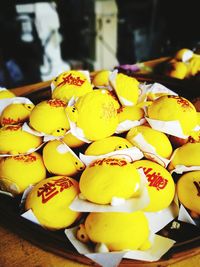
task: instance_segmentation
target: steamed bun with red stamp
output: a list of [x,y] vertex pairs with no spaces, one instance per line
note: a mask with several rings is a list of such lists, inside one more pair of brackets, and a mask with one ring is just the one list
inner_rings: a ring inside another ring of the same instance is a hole
[[134,161],[133,166],[138,169],[142,168],[144,173],[146,176],[148,182],[148,186],[147,187],[150,199],[150,203],[144,209],[145,211],[150,212],[154,212],[159,211],[166,208],[172,203],[175,193],[175,184],[173,179],[170,173],[163,167],[157,163],[153,162],[149,160],[140,160],[135,162]]
[[35,106],[30,115],[30,125],[33,129],[37,131],[48,135],[59,136],[63,136],[69,129],[69,122],[65,110],[67,105],[65,101],[54,99],[49,99],[51,100],[46,100],[39,103]]
[[4,157],[0,162],[0,186],[3,191],[6,191],[11,193],[15,195],[21,194],[29,185],[33,185],[46,178],[46,169],[43,162],[41,155],[36,152],[26,155],[13,156],[9,157]]
[[68,227],[76,221],[80,217],[80,213],[72,210],[69,207],[71,203],[78,194],[79,192],[79,187],[78,183],[75,179],[65,176],[54,176],[41,181],[29,192],[25,202],[25,210],[31,209],[35,216],[39,222],[43,227],[51,230],[55,230],[62,229]]
[[29,133],[23,130],[21,125],[19,124],[17,125],[7,125],[1,128],[0,129],[0,154],[9,154],[14,155],[32,152],[42,144],[42,138]]
[[52,98],[59,99],[63,100],[67,102],[73,97],[79,97],[87,93],[92,91],[93,89],[92,85],[89,80],[85,73],[77,70],[69,70],[69,71],[61,73],[60,75],[53,80],[53,87]]
[[93,161],[83,172],[80,178],[80,190],[84,198],[94,203],[101,204],[111,204],[114,197],[128,199],[137,195],[140,188],[140,176],[138,172],[134,166],[130,163],[124,159],[114,158],[104,158],[97,160]]
[[78,98],[77,102],[72,106],[67,107],[67,113],[69,120],[76,124],[76,126],[78,129],[79,135],[91,141],[93,141],[105,138],[114,134],[118,124],[117,111],[117,103],[115,99],[111,96],[108,90],[93,90],[92,92],[88,93],[83,96]]

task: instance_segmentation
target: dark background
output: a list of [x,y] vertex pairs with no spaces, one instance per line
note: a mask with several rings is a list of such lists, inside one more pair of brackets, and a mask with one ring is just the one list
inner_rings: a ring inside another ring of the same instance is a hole
[[[199,0],[182,1],[180,0],[116,0],[118,8],[118,30],[117,53],[117,58],[120,64],[132,64],[139,61],[143,61],[159,57],[172,55],[179,49],[185,47],[198,51],[200,42],[199,17]],[[42,63],[42,59],[43,49],[33,24],[34,34],[34,40],[28,43],[22,42],[20,38],[21,30],[20,20],[18,22],[15,7],[16,3],[33,3],[39,1],[27,1],[1,0],[0,5],[0,85],[9,88],[40,81],[39,67]],[[94,49],[92,41],[95,36],[94,21],[94,0],[56,0],[58,14],[60,21],[60,32],[62,36],[61,49],[63,59],[67,61],[73,60],[82,62],[82,66],[85,67],[84,60],[91,52]]]

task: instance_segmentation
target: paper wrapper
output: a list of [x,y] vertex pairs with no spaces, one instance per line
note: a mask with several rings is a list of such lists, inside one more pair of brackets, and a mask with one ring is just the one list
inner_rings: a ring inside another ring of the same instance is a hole
[[159,97],[163,95],[176,95],[178,94],[174,92],[163,85],[159,83],[148,84],[144,83],[140,83],[139,87],[141,92],[139,97],[139,101],[137,102],[142,102],[147,100],[149,96],[151,96],[150,98],[154,97],[153,98],[154,100]]
[[123,258],[133,259],[135,260],[152,261],[156,261],[160,259],[174,244],[175,242],[174,240],[157,235],[154,235],[151,248],[147,251],[135,250],[115,252],[96,253],[90,248],[85,244],[76,239],[76,232],[78,227],[74,227],[76,228],[66,229],[65,232],[66,236],[80,254],[82,254],[104,267],[112,267],[110,266],[116,267],[118,266]]
[[83,163],[87,166],[92,162],[95,160],[100,159],[113,157],[116,158],[125,158],[128,162],[132,162],[138,160],[139,160],[144,157],[143,153],[136,147],[130,147],[130,148],[118,150],[106,154],[95,156],[97,155],[85,155],[81,153],[79,153],[79,156]]
[[181,174],[185,172],[194,171],[198,171],[200,170],[200,166],[190,166],[180,165],[176,165],[175,170],[174,168],[171,172],[171,174],[174,172],[178,174]]
[[142,169],[139,169],[139,171],[141,179],[141,185],[140,183],[141,192],[139,197],[131,198],[127,200],[121,198],[113,197],[112,202],[111,204],[103,205],[96,204],[91,202],[84,199],[81,199],[80,196],[76,197],[72,203],[71,202],[70,209],[71,209],[75,211],[86,212],[131,212],[143,209],[144,208],[148,205],[150,200],[149,199],[148,191],[146,186],[147,182],[146,177],[144,174]]
[[147,117],[145,117],[148,122],[152,128],[161,132],[163,132],[170,135],[185,139],[189,136],[184,134],[181,126],[179,122],[180,121],[163,121],[151,119]]
[[171,160],[164,158],[157,154],[155,148],[146,141],[141,133],[138,133],[137,135],[132,138],[132,141],[133,139],[134,143],[137,143],[137,145],[139,148],[143,153],[145,157],[160,164],[161,165],[166,168]]
[[141,120],[134,120],[136,121],[130,120],[126,120],[118,124],[117,128],[115,132],[116,133],[118,134],[123,133],[128,131],[132,128],[137,126],[142,125],[146,122],[146,119],[142,118]]
[[15,97],[11,98],[8,98],[0,99],[0,114],[2,113],[5,108],[11,104],[33,104],[28,98],[24,97]]

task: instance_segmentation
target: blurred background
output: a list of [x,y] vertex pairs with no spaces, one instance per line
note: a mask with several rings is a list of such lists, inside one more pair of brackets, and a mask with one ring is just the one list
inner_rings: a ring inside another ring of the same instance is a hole
[[173,55],[179,48],[189,48],[197,52],[200,46],[199,17],[199,0],[192,0],[188,1],[182,0],[59,0],[55,1],[23,0],[0,0],[0,7],[0,86],[10,88],[51,79],[61,72],[70,69],[87,69],[91,71],[102,69],[111,69],[122,64],[132,64],[160,57]]

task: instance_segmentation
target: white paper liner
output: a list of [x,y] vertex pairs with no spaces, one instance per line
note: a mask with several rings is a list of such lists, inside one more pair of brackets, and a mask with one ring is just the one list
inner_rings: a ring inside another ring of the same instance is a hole
[[137,143],[137,144],[139,148],[144,154],[145,157],[154,161],[158,163],[164,167],[166,168],[168,165],[170,161],[170,160],[163,157],[157,154],[155,148],[147,142],[141,133],[138,133],[136,136],[132,137],[132,140]]
[[139,171],[141,179],[141,186],[140,184],[141,189],[141,193],[139,197],[131,198],[127,200],[121,201],[119,201],[119,205],[115,205],[113,206],[109,204],[105,205],[101,205],[90,202],[77,196],[72,202],[69,208],[75,211],[86,212],[131,212],[143,209],[144,208],[148,205],[150,200],[149,198],[148,191],[146,186],[147,182],[146,177],[143,172],[140,168]]
[[158,212],[145,212],[145,214],[148,220],[150,229],[152,233],[156,233],[162,229],[169,223],[177,217],[179,213],[179,209],[177,205],[173,202],[170,206]]
[[41,225],[35,216],[32,210],[31,209],[27,211],[22,214],[21,213],[21,217],[22,217],[30,221],[39,225]]
[[181,204],[180,207],[179,211],[178,220],[181,221],[192,224],[196,226],[197,226],[197,225],[188,212],[185,207]]
[[2,113],[5,108],[11,104],[33,104],[33,102],[31,102],[28,98],[24,97],[15,97],[11,98],[8,98],[0,99],[0,114]]
[[200,170],[200,166],[190,166],[180,165],[176,165],[174,169],[170,172],[171,174],[175,172],[175,173],[180,174],[185,173],[183,172],[196,171]]
[[156,98],[160,97],[161,94],[170,95],[176,95],[178,94],[169,89],[163,85],[155,82],[155,83],[152,84],[140,83],[139,86],[141,92],[139,98],[138,102],[142,102],[146,100],[147,99],[149,94],[154,94],[154,98],[156,99]]
[[130,147],[130,148],[118,150],[106,154],[95,156],[97,155],[85,155],[81,153],[79,153],[79,156],[83,163],[87,166],[92,162],[95,160],[100,159],[112,157],[117,158],[125,158],[128,162],[132,162],[138,160],[139,160],[144,157],[143,153],[136,147]]
[[[133,259],[135,260],[152,261],[156,261],[158,260],[173,246],[175,242],[174,240],[157,235],[154,235],[153,243],[152,244],[151,248],[145,251],[137,250],[123,251],[117,252],[99,253],[95,253],[85,244],[76,239],[76,232],[78,227],[74,227],[76,228],[66,229],[65,232],[66,236],[80,254],[82,254],[105,267],[115,266],[119,266],[118,265],[123,258]],[[114,265],[110,265],[110,261],[113,262]]]
[[[11,193],[10,192],[4,191],[3,190],[0,190],[0,194],[2,194],[2,195],[6,195],[11,197],[14,198],[14,195]],[[1,88],[0,88],[1,89]],[[1,90],[0,91],[1,91]]]
[[116,133],[118,134],[123,133],[130,130],[132,128],[137,126],[142,125],[147,121],[145,120],[147,119],[143,118],[140,120],[126,120],[118,124],[117,128],[115,132]]
[[189,136],[187,135],[185,135],[182,130],[182,128],[179,121],[163,121],[151,119],[147,117],[145,117],[148,122],[153,129],[163,132],[170,135],[185,139]]

